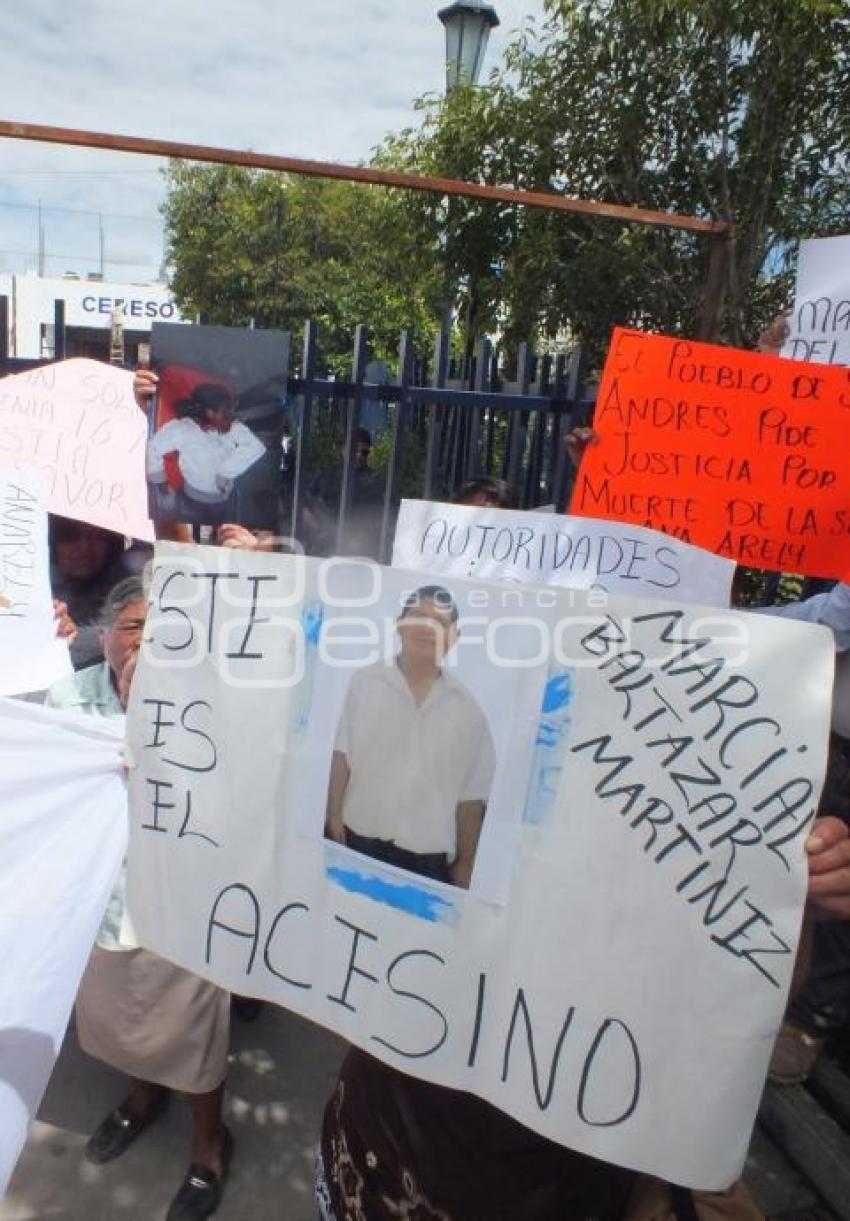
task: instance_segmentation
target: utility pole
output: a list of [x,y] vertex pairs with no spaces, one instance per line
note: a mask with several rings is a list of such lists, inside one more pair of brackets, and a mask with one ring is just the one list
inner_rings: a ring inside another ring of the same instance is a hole
[[45,273],[45,236],[44,232],[42,208],[41,199],[38,202],[38,216],[37,220],[38,226],[38,273],[39,277],[44,277]]

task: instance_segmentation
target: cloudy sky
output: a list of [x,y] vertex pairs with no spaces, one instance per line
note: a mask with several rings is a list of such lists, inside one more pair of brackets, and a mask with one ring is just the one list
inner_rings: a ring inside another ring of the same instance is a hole
[[[413,98],[444,87],[444,36],[435,0],[147,0],[141,5],[115,0],[22,0],[5,8],[0,119],[136,135],[352,163],[364,160],[385,134],[414,123]],[[153,279],[162,253],[156,207],[162,195],[157,161],[151,158],[0,139],[0,270],[20,272],[37,267],[38,227],[36,206],[40,200],[48,274],[98,272],[103,246],[108,279]],[[491,0],[503,24],[491,36],[484,73],[496,63],[509,36],[530,17],[541,19],[544,0]]]

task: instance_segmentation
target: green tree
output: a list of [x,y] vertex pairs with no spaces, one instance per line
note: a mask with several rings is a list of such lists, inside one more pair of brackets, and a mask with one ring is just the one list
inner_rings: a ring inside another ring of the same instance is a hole
[[[850,8],[837,0],[548,0],[544,26],[524,30],[509,48],[504,65],[483,90],[460,90],[445,101],[430,100],[421,127],[387,143],[383,154],[423,173],[458,173],[477,181],[733,221],[736,228],[726,268],[720,335],[734,344],[750,340],[789,299],[789,260],[799,237],[844,231],[849,213],[848,154]],[[707,239],[689,233],[567,215],[457,201],[443,250],[448,280],[478,291],[484,304],[476,324],[487,329],[497,317],[508,342],[565,328],[599,351],[613,326],[621,322],[695,335],[699,322],[710,251]],[[421,208],[410,210],[412,224],[429,213]]]
[[[373,159],[378,166],[733,221],[718,337],[745,345],[789,302],[793,256],[799,238],[846,231],[850,207],[850,6],[846,0],[546,0],[546,21],[521,30],[487,84],[419,101],[419,124],[385,140]],[[613,325],[628,324],[695,336],[699,327],[710,252],[709,240],[698,234],[461,198],[213,167],[172,165],[165,213],[173,287],[180,306],[222,322],[298,327],[307,317],[317,318],[330,364],[345,369],[355,323],[367,323],[377,356],[392,356],[400,329],[410,327],[422,352],[448,310],[458,321],[456,345],[468,352],[483,334],[498,334],[508,352],[521,340],[570,334],[600,357]]]
[[229,325],[259,325],[300,331],[307,318],[319,322],[322,353],[331,368],[341,373],[350,369],[352,333],[359,322],[368,327],[372,351],[378,359],[395,356],[400,330],[410,328],[421,345],[431,342],[440,293],[439,268],[424,258],[400,205],[397,192],[343,182],[290,176],[230,167],[173,162],[167,171],[168,194],[163,208],[171,286],[180,308],[189,313],[201,313],[211,322]]

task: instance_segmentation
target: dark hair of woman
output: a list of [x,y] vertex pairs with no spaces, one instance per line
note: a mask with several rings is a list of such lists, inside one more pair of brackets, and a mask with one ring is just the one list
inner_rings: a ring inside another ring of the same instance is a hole
[[214,383],[200,383],[193,388],[190,396],[175,403],[174,408],[177,417],[183,419],[191,419],[200,424],[206,420],[207,412],[225,407],[232,406],[233,398],[229,390],[224,386]]

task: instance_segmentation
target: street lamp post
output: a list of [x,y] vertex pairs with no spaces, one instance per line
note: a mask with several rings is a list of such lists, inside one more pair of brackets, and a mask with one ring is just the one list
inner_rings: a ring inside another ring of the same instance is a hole
[[[445,29],[446,49],[446,97],[461,85],[475,86],[478,81],[491,30],[500,24],[495,9],[481,0],[457,0],[438,12],[438,16]],[[462,373],[472,383],[473,322],[475,317],[477,295],[474,280],[470,275],[467,315],[468,322]],[[440,349],[447,354],[454,317],[453,299],[454,291],[452,284],[447,283],[447,300],[443,313],[440,343]],[[451,224],[452,206],[456,201],[449,199],[447,213],[447,226]],[[463,419],[464,433],[471,427],[471,418]],[[472,444],[470,433],[465,441],[467,446]],[[477,458],[473,467],[477,470]]]
[[461,84],[476,84],[479,76],[491,29],[499,25],[499,19],[493,7],[478,0],[457,0],[437,13],[446,33],[446,94],[450,93]]

